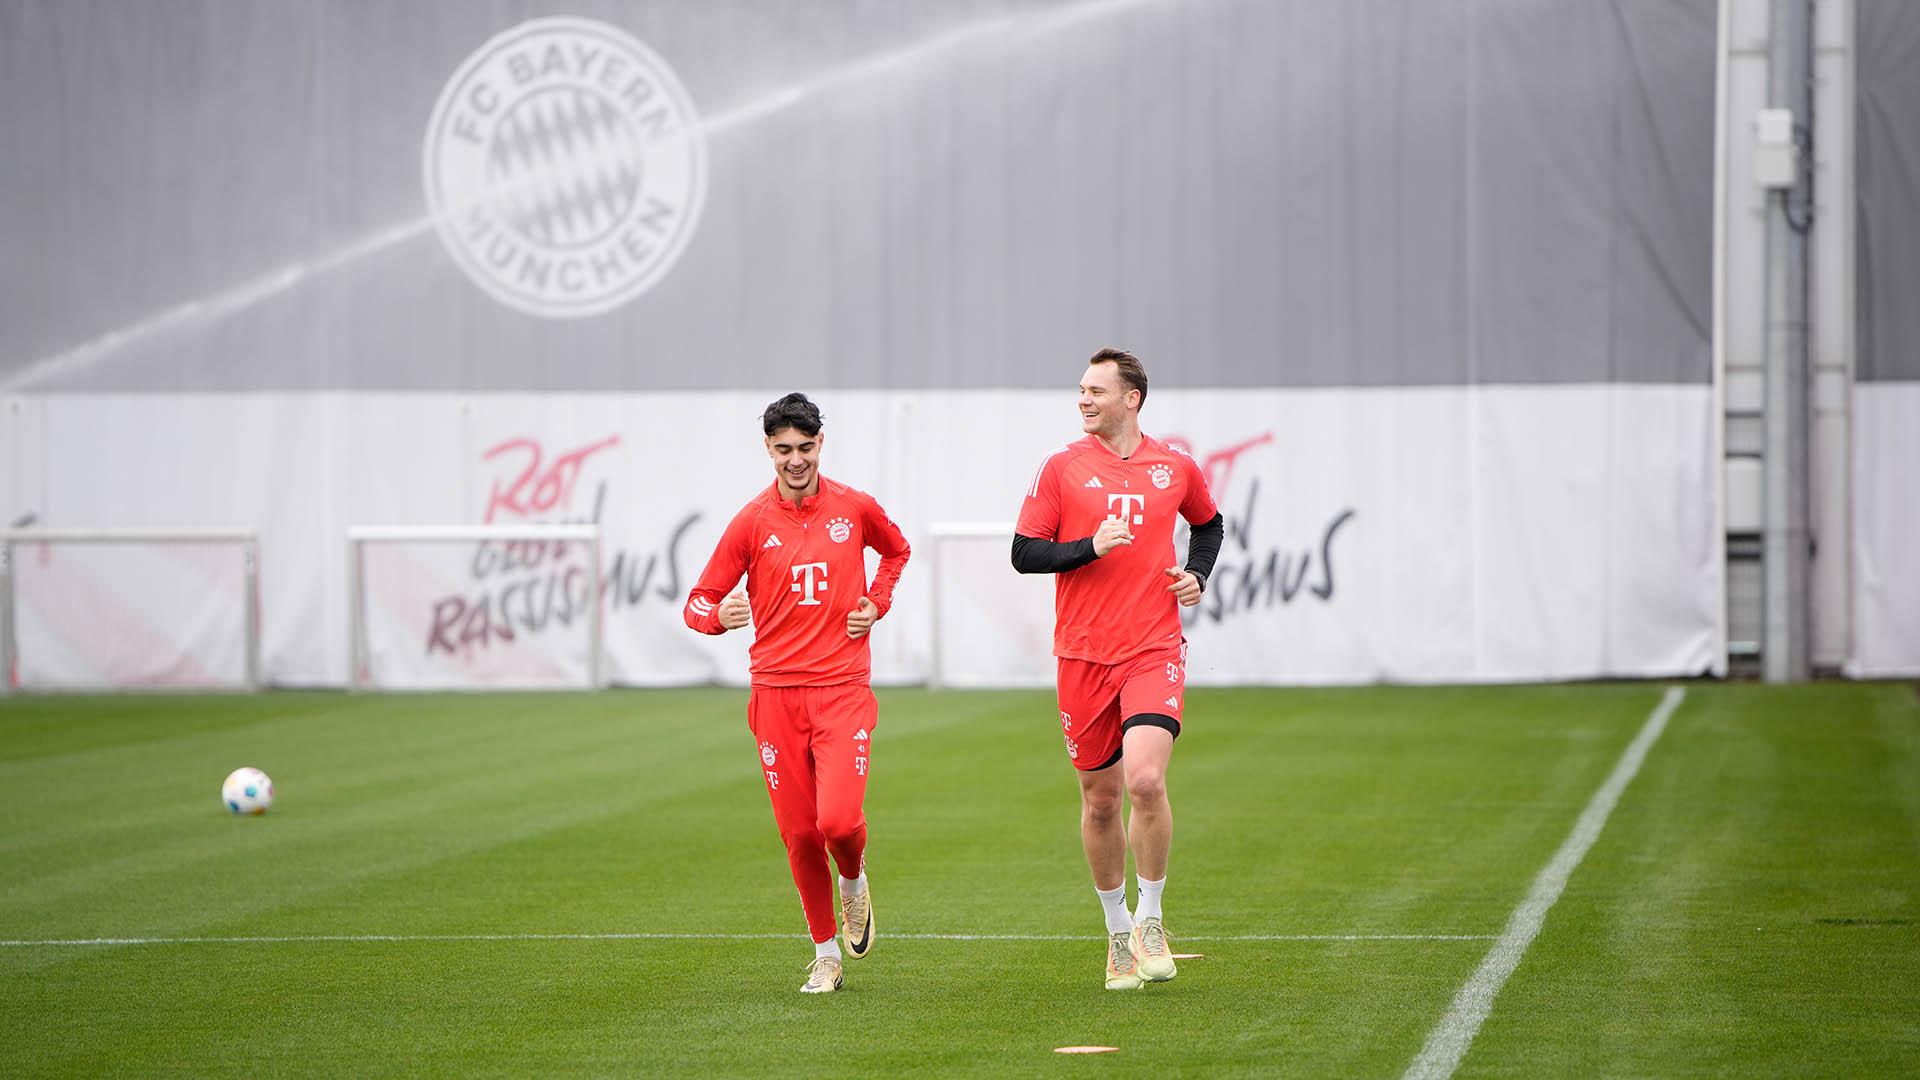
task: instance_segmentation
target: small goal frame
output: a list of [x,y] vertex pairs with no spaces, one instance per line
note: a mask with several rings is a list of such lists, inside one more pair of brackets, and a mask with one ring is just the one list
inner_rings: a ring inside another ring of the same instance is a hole
[[[965,641],[951,640],[946,624],[950,613],[944,609],[942,583],[950,579],[948,541],[999,540],[1004,560],[1015,533],[1015,521],[936,521],[928,526],[928,553],[933,584],[929,606],[931,624],[928,686],[934,689],[967,688],[1037,688],[1051,685],[1052,612],[1049,604],[1043,640],[1035,645],[1046,658],[1047,673],[1038,672],[1013,676],[1003,681],[983,682],[957,675],[950,665],[950,650],[965,647]],[[1018,576],[1010,563],[1002,562],[1001,571],[1009,577]]]
[[512,685],[475,685],[469,689],[507,691],[533,689],[565,690],[598,689],[606,687],[602,529],[596,524],[362,525],[347,529],[348,583],[349,595],[348,688],[354,691],[391,689],[368,682],[369,660],[366,627],[364,545],[369,542],[399,542],[444,543],[500,541],[578,541],[587,545],[593,578],[593,602],[589,605],[587,682],[583,685],[524,686]]
[[[242,549],[244,604],[244,682],[232,689],[254,691],[261,688],[259,552],[258,534],[250,529],[221,527],[101,527],[97,528],[23,528],[0,530],[0,664],[2,692],[9,694],[27,692],[15,685],[17,651],[15,597],[15,548],[24,544],[95,544],[234,543]],[[177,688],[137,685],[120,686],[108,684],[98,689],[113,692],[161,692]],[[205,692],[207,687],[178,688],[180,692]],[[91,692],[76,688],[67,692]]]

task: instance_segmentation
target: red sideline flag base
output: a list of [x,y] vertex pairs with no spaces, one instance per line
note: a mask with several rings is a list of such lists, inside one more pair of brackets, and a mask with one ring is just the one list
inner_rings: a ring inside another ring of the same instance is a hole
[[1118,1047],[1102,1046],[1068,1046],[1057,1048],[1053,1052],[1067,1054],[1085,1054],[1117,1051]]

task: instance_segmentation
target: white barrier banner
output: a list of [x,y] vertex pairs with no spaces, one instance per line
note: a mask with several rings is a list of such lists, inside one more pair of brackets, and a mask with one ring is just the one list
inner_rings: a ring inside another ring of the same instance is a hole
[[1854,448],[1852,584],[1853,652],[1845,673],[1858,679],[1920,676],[1920,423],[1920,382],[1871,382],[1857,384],[1853,390]]
[[[1204,601],[1186,614],[1193,684],[1438,682],[1692,675],[1718,669],[1720,586],[1713,510],[1711,392],[1706,386],[1584,386],[1188,391],[1157,385],[1141,419],[1147,432],[1185,445],[1205,467],[1228,528]],[[352,525],[596,523],[601,527],[606,678],[624,686],[746,682],[747,632],[705,637],[685,628],[680,608],[728,519],[774,478],[757,417],[786,386],[747,391],[626,394],[69,395],[37,398],[47,490],[62,492],[62,525],[245,519],[261,530],[266,677],[275,682],[341,684],[349,673],[345,533]],[[1050,583],[1018,580],[1003,546],[984,539],[962,563],[935,565],[930,525],[1011,521],[1043,455],[1080,435],[1071,386],[1059,391],[839,391],[816,395],[827,417],[822,472],[875,495],[915,546],[891,612],[873,634],[875,681],[910,684],[936,675],[935,647],[975,684],[1045,684],[1045,608],[984,610],[999,597],[1044,595]],[[423,650],[442,600],[484,591],[471,566],[459,562],[398,573],[390,588],[413,595],[371,651]],[[121,431],[128,446],[187,447],[203,471],[184,484],[163,456],[118,455],[98,439],[61,440],[67,431]],[[471,677],[509,642],[471,634],[448,676]],[[566,638],[575,629],[556,617],[515,637],[514,647]],[[939,573],[946,614],[977,606],[967,626],[935,626],[932,574]]]

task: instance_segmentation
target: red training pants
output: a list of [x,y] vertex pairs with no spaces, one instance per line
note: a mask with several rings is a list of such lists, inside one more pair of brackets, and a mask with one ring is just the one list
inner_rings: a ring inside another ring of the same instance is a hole
[[842,877],[853,878],[860,874],[866,837],[863,804],[872,734],[877,720],[877,701],[865,682],[829,686],[752,687],[749,703],[749,720],[778,828],[788,851],[791,869],[813,941],[829,941],[836,934],[836,917],[827,861],[829,854]]

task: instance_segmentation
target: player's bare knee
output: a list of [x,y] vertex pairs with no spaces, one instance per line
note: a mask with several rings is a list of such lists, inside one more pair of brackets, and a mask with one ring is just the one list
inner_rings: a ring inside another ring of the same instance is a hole
[[1118,790],[1112,792],[1100,791],[1082,791],[1083,821],[1091,824],[1100,825],[1108,824],[1118,819],[1121,808],[1121,799]]
[[1135,806],[1158,806],[1166,801],[1166,789],[1164,772],[1143,770],[1128,776],[1126,786],[1129,797]]

